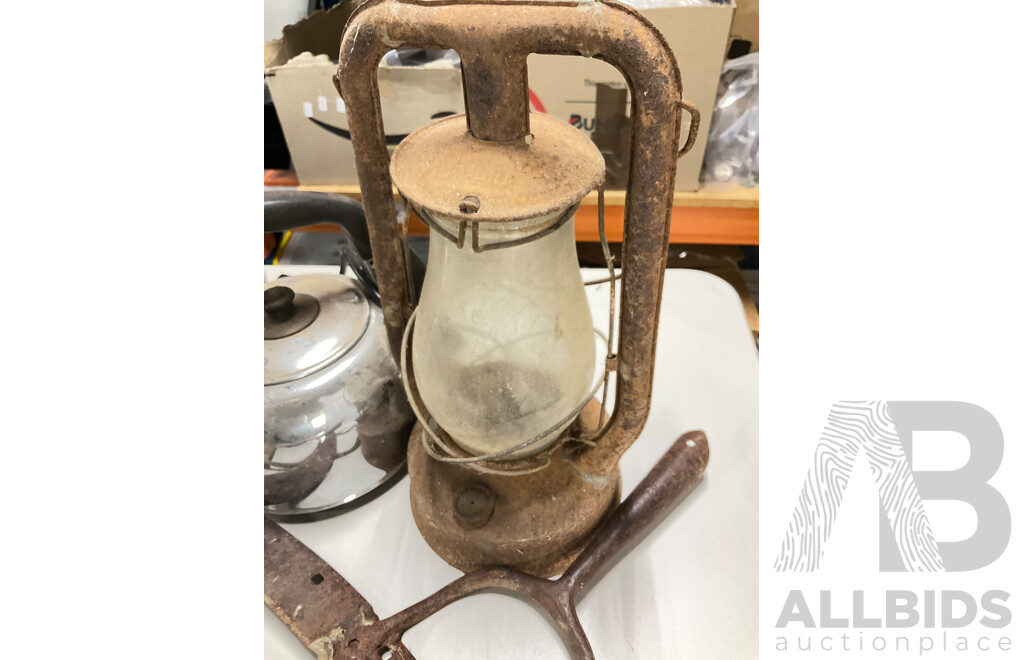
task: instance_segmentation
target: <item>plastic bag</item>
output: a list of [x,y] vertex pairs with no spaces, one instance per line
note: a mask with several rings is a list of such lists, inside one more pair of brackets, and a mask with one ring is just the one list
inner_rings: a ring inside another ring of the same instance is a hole
[[736,182],[745,187],[753,187],[759,185],[759,138],[758,53],[754,53],[725,62],[721,79],[722,90],[713,113],[704,160],[704,176],[706,182]]

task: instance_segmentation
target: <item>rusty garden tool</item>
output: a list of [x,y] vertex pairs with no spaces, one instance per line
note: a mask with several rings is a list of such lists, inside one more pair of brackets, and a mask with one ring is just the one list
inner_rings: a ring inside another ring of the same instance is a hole
[[504,567],[486,568],[466,574],[420,602],[388,618],[378,619],[369,603],[338,573],[307,547],[270,520],[265,519],[265,602],[319,658],[344,658],[374,660],[390,657],[405,660],[414,658],[401,641],[404,632],[452,602],[489,587],[515,592],[534,600],[555,620],[573,660],[594,660],[594,654],[576,613],[575,601],[583,588],[615,554],[634,540],[702,476],[710,457],[705,433],[695,430],[680,437],[621,505],[617,507],[592,540],[558,580],[549,580]]

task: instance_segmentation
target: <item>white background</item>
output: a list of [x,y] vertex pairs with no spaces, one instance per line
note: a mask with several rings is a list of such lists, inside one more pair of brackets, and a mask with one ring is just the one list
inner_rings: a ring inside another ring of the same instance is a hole
[[[852,481],[818,574],[776,574],[771,569],[833,400],[961,400],[981,405],[995,416],[1003,429],[1006,449],[1002,467],[991,483],[1007,498],[1015,524],[1024,519],[1020,471],[1022,463],[1024,351],[1021,347],[1022,212],[1015,194],[1022,175],[1021,96],[1018,92],[1020,8],[1012,3],[863,3],[788,3],[788,7],[763,6],[762,106],[764,187],[761,192],[761,486],[760,509],[762,657],[830,657],[819,653],[774,654],[774,626],[789,589],[803,588],[812,605],[819,589],[864,589],[869,594],[885,589],[1005,589],[1017,621],[1024,620],[1020,536],[1016,529],[1002,558],[980,572],[940,575],[878,574],[877,493],[863,463]],[[1024,636],[1018,624],[990,634],[1013,636],[1017,655],[1024,649]]]
[[[263,608],[259,597],[260,512],[250,504],[260,476],[240,477],[260,425],[258,308],[237,294],[257,279],[260,144],[259,7],[183,1],[172,5],[113,2],[37,6],[18,2],[5,10],[3,120],[5,202],[2,266],[8,283],[3,327],[5,380],[4,545],[3,655],[16,658],[74,646],[90,657],[260,657]],[[832,400],[849,398],[958,399],[979,404],[997,416],[1006,437],[1006,457],[995,483],[1021,517],[1022,358],[1020,313],[1021,175],[1019,3],[765,2],[762,112],[764,189],[761,206],[761,461],[762,627],[767,634],[779,607],[770,566]],[[1015,559],[1021,552],[1017,534],[992,570],[954,578],[995,584],[1021,597]],[[845,508],[837,535],[873,530],[873,520]]]

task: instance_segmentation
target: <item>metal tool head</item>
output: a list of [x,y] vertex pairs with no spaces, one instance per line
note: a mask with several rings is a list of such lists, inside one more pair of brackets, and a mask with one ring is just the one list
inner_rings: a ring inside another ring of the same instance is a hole
[[573,660],[594,660],[593,652],[576,613],[575,602],[580,593],[610,559],[628,545],[698,482],[709,462],[709,450],[705,433],[696,430],[680,437],[633,492],[610,517],[572,565],[556,580],[549,580],[504,567],[489,568],[466,574],[422,601],[384,620],[378,619],[369,603],[340,575],[294,537],[269,520],[265,521],[265,601],[305,644],[322,658],[369,660],[392,658],[410,660],[413,656],[401,641],[403,633],[450,603],[487,588],[514,592],[533,600],[553,618]]

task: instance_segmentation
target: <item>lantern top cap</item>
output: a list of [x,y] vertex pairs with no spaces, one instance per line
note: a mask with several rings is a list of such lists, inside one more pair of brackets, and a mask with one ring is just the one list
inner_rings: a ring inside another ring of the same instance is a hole
[[391,178],[399,191],[416,206],[433,215],[475,222],[511,222],[537,218],[576,204],[589,192],[605,181],[605,164],[601,153],[582,131],[543,114],[531,113],[531,134],[522,140],[498,142],[477,139],[469,132],[464,115],[454,115],[434,122],[410,134],[395,149],[390,165]]

